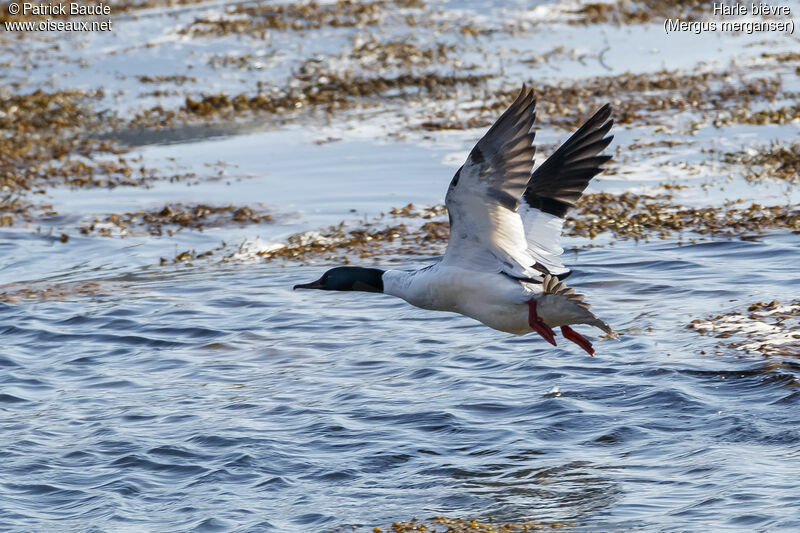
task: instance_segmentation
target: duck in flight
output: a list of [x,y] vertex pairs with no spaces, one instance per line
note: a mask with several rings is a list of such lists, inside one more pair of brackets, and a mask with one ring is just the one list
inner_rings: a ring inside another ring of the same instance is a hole
[[614,137],[607,135],[612,126],[610,105],[603,106],[542,164],[533,172],[535,148],[534,144],[535,99],[533,90],[523,86],[517,98],[473,148],[464,164],[452,178],[446,196],[446,206],[450,221],[450,234],[446,252],[439,263],[414,271],[391,270],[357,267],[338,267],[328,270],[318,281],[296,285],[293,289],[380,292],[399,297],[419,308],[460,313],[497,330],[519,335],[535,331],[555,347],[554,327],[560,327],[563,336],[593,355],[592,343],[569,326],[576,324],[590,324],[616,339],[614,331],[591,311],[581,295],[566,286],[562,280],[572,272],[561,261],[560,237],[566,212],[575,205],[590,181],[612,156],[600,155]]

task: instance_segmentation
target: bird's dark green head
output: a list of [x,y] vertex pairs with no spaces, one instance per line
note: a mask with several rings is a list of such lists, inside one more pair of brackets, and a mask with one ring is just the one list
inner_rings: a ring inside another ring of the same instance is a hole
[[383,270],[374,268],[352,267],[336,267],[327,271],[319,280],[310,283],[294,285],[293,289],[312,289],[344,291],[383,292],[383,282],[382,278]]

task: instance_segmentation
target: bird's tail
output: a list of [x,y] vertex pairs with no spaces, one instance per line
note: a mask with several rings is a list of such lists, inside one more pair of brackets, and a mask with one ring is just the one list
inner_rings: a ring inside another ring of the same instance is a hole
[[595,326],[602,330],[611,338],[618,339],[618,335],[609,325],[594,314],[590,309],[591,305],[584,301],[584,295],[575,292],[573,288],[568,288],[565,283],[556,277],[549,274],[545,274],[542,285],[543,293],[562,298],[574,306],[576,317],[580,319],[575,323],[583,323]]

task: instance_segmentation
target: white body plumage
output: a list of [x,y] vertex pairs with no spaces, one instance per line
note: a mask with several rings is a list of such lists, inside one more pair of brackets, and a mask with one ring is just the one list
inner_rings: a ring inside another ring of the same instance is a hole
[[558,294],[544,293],[542,284],[522,282],[501,273],[492,274],[450,266],[441,263],[416,271],[388,270],[383,275],[384,293],[399,297],[413,305],[425,309],[459,313],[474,319],[494,329],[522,336],[533,331],[529,323],[529,311],[528,302],[532,299],[536,300],[538,314],[550,328],[572,324],[592,324],[610,333],[610,328],[584,306]]

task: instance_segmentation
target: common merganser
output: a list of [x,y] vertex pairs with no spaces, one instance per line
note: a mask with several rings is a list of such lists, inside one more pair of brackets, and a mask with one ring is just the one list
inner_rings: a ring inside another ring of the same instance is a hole
[[388,270],[358,267],[338,267],[328,270],[317,282],[295,285],[293,289],[380,292],[399,297],[419,308],[460,313],[497,330],[522,335],[535,331],[551,344],[556,345],[553,328],[560,327],[563,335],[593,356],[594,350],[590,341],[569,327],[573,324],[589,324],[597,327],[613,338],[617,337],[611,327],[592,313],[581,296],[560,281],[572,272],[562,264],[560,240],[565,214],[578,200],[592,178],[603,170],[601,166],[612,158],[608,155],[597,155],[609,145],[614,136],[606,136],[612,126],[610,104],[604,105],[543,163],[533,172],[535,148],[534,144],[535,99],[533,90],[524,85],[517,98],[473,148],[465,163],[452,178],[446,196],[446,205],[450,222],[450,236],[445,254],[438,263],[415,271]]

